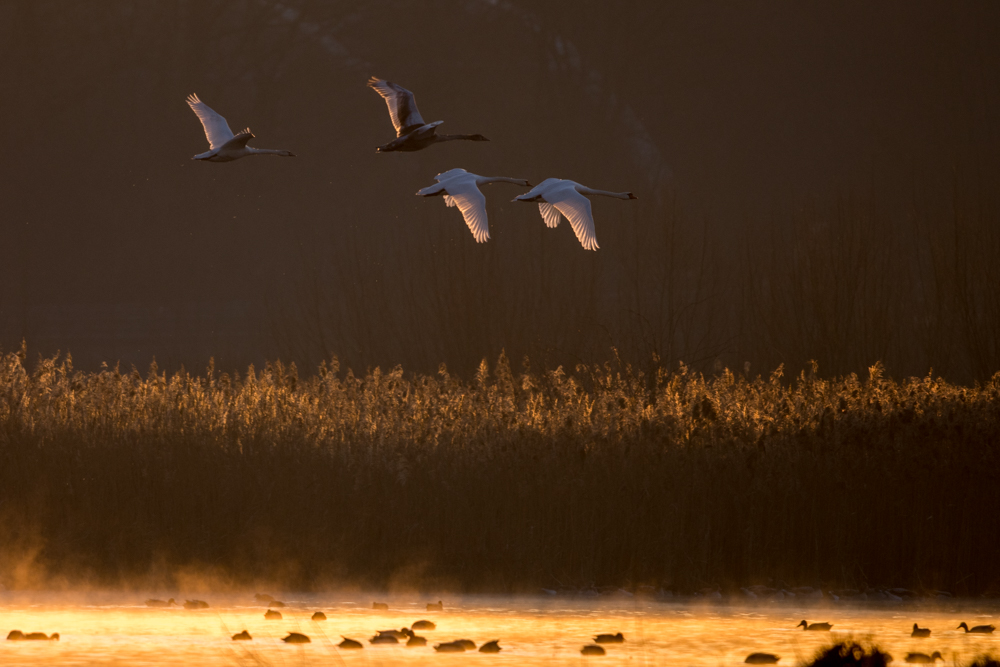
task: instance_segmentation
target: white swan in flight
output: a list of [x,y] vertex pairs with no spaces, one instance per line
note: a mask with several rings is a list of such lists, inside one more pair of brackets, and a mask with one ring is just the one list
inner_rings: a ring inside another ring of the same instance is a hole
[[484,243],[489,239],[489,229],[484,195],[479,191],[478,186],[496,182],[507,182],[527,187],[531,185],[527,180],[504,177],[487,177],[470,173],[460,167],[439,174],[434,178],[439,183],[422,189],[415,194],[425,197],[443,195],[447,207],[458,206],[469,228],[477,242]]
[[210,145],[209,151],[193,156],[193,160],[217,162],[227,162],[251,155],[270,154],[291,157],[296,156],[292,152],[284,150],[264,149],[259,149],[247,146],[247,142],[256,136],[247,127],[235,136],[224,118],[200,100],[196,94],[192,94],[187,97],[187,102],[201,122]]
[[397,84],[372,76],[367,85],[385,99],[393,125],[397,133],[397,138],[393,141],[377,148],[377,152],[408,151],[415,151],[423,149],[435,143],[455,140],[490,141],[481,134],[436,135],[436,129],[443,121],[425,123],[416,106],[413,93]]
[[512,201],[538,202],[541,215],[546,225],[551,228],[557,227],[561,219],[560,214],[568,219],[573,230],[585,250],[595,250],[599,248],[596,239],[595,227],[590,200],[582,195],[599,195],[623,199],[638,199],[632,192],[613,192],[588,188],[574,181],[554,178],[548,178],[528,192],[517,197]]

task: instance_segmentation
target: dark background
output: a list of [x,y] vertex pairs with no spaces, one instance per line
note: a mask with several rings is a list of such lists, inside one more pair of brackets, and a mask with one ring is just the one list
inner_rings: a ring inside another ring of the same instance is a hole
[[[988,2],[623,2],[444,0],[309,1],[72,2],[0,1],[0,249],[0,346],[8,350],[27,340],[31,355],[71,351],[78,368],[114,363],[202,368],[212,356],[225,369],[281,357],[309,367],[333,354],[353,368],[396,365],[427,372],[443,361],[463,373],[502,349],[545,365],[607,359],[681,361],[709,370],[724,366],[760,372],[817,359],[823,372],[850,373],[882,359],[891,374],[940,373],[967,382],[1000,369],[1000,237],[997,214],[1000,5]],[[567,225],[545,229],[534,205],[508,203],[521,189],[503,183],[486,187],[492,240],[477,246],[455,210],[412,194],[452,167],[539,181],[556,175],[602,189],[634,191],[639,201],[594,200],[599,252],[583,252]],[[444,120],[443,132],[484,133],[491,143],[452,142],[414,154],[375,154],[393,135],[384,102],[364,84],[374,74],[414,90],[425,120]],[[191,163],[207,141],[183,98],[194,91],[236,128],[251,126],[256,146],[294,150],[297,159],[261,157],[224,164]]]

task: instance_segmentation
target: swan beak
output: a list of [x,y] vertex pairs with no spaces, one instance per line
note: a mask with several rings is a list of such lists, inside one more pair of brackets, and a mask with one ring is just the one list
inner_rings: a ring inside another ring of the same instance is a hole
[[628,195],[629,195],[629,199],[639,199],[633,193],[629,192]]
[[527,181],[525,181],[525,187],[534,187],[534,185]]

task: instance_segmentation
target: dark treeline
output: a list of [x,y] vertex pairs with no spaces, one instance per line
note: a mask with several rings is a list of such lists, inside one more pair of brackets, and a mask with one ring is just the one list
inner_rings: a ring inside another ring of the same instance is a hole
[[[81,369],[117,360],[145,368],[154,356],[163,368],[203,368],[211,356],[227,370],[278,358],[310,368],[336,354],[351,369],[395,366],[431,373],[441,361],[465,377],[501,352],[548,368],[610,358],[703,369],[803,369],[815,358],[830,375],[861,371],[879,360],[893,377],[938,373],[956,382],[986,381],[1000,365],[1000,212],[995,183],[1000,182],[998,5],[991,3],[845,3],[823,8],[792,3],[616,3],[548,1],[527,3],[384,0],[363,3],[214,1],[78,4],[14,0],[0,4],[0,143],[4,144],[0,343],[13,350],[27,339],[32,356],[70,351]],[[493,239],[477,246],[455,210],[413,196],[435,173],[454,167],[531,179],[562,175],[599,188],[636,191],[639,201],[595,200],[599,252],[583,252],[566,225],[549,231],[532,205],[509,203],[519,189],[504,184],[486,188]],[[414,89],[425,119],[445,119],[448,132],[482,132],[491,143],[440,146],[412,155],[377,155],[373,148],[392,137],[384,103],[363,84],[372,73]],[[183,101],[193,91],[237,126],[251,125],[259,145],[293,149],[296,160],[254,158],[219,166],[188,161],[206,147],[200,126]]]
[[620,363],[547,372],[484,362],[470,382],[442,370],[433,375],[405,375],[399,369],[360,376],[326,363],[307,378],[280,364],[234,376],[210,371],[204,375],[75,371],[67,361],[45,360],[29,373],[20,353],[6,353],[0,365],[0,582],[8,588],[60,585],[175,587],[200,575],[216,586],[307,588],[338,586],[504,592],[535,591],[541,586],[655,586],[688,593],[710,585],[729,592],[758,583],[856,589],[895,587],[968,595],[1000,592],[1000,495],[996,494],[1000,419],[1000,374],[981,386],[961,387],[931,376],[897,382],[875,365],[865,375],[826,380],[811,371],[786,382],[778,371],[767,378],[656,369],[648,375]]

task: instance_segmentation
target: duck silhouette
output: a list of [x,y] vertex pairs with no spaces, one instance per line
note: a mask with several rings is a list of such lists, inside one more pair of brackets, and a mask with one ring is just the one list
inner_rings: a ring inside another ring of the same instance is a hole
[[159,608],[163,608],[178,604],[173,598],[168,599],[170,600],[165,601],[157,599],[147,599],[145,602],[146,606],[150,607]]
[[437,603],[429,603],[425,606],[427,611],[443,611],[443,602],[439,600]]
[[499,640],[494,640],[489,642],[485,643],[479,648],[479,652],[484,653],[498,653],[502,650],[499,644]]
[[908,653],[904,659],[906,663],[915,664],[933,664],[939,659],[943,661],[943,657],[940,652],[936,651],[931,655],[929,655],[922,653]]
[[769,653],[755,652],[748,655],[744,662],[748,664],[775,664],[780,660],[779,656]]
[[989,625],[981,625],[970,628],[965,622],[962,622],[957,629],[963,629],[964,627],[966,633],[991,634],[995,631],[995,626],[991,624]]
[[911,637],[918,638],[928,638],[931,634],[931,630],[928,628],[920,628],[917,623],[914,623],[912,628]]
[[281,639],[286,643],[293,643],[297,644],[302,643],[311,643],[311,639],[307,636],[303,634],[294,632],[289,632],[288,636]]
[[232,638],[233,641],[251,641],[252,637],[246,629],[241,632],[233,635]]
[[436,624],[428,620],[418,620],[412,624],[411,629],[414,630],[436,630]]
[[338,647],[342,649],[353,650],[359,650],[364,648],[362,643],[357,641],[353,639],[342,636],[343,641],[338,644]]
[[311,621],[323,621],[327,620],[326,614],[321,611],[316,611],[311,617]]
[[265,620],[282,620],[283,618],[282,614],[276,610],[267,609],[264,615]]
[[198,609],[204,609],[209,608],[209,604],[207,602],[200,600],[186,600],[184,604],[184,608],[189,610]]
[[601,646],[596,644],[592,644],[590,645],[585,645],[581,650],[581,654],[585,656],[592,655],[605,655],[606,653],[605,649]]
[[620,632],[614,634],[600,634],[594,637],[594,643],[601,644],[622,643],[625,641],[622,633]]
[[833,625],[829,623],[815,623],[809,624],[806,620],[802,620],[796,627],[802,627],[806,631],[830,631]]
[[387,603],[373,602],[372,607],[373,610],[378,610],[387,611],[389,607]]

